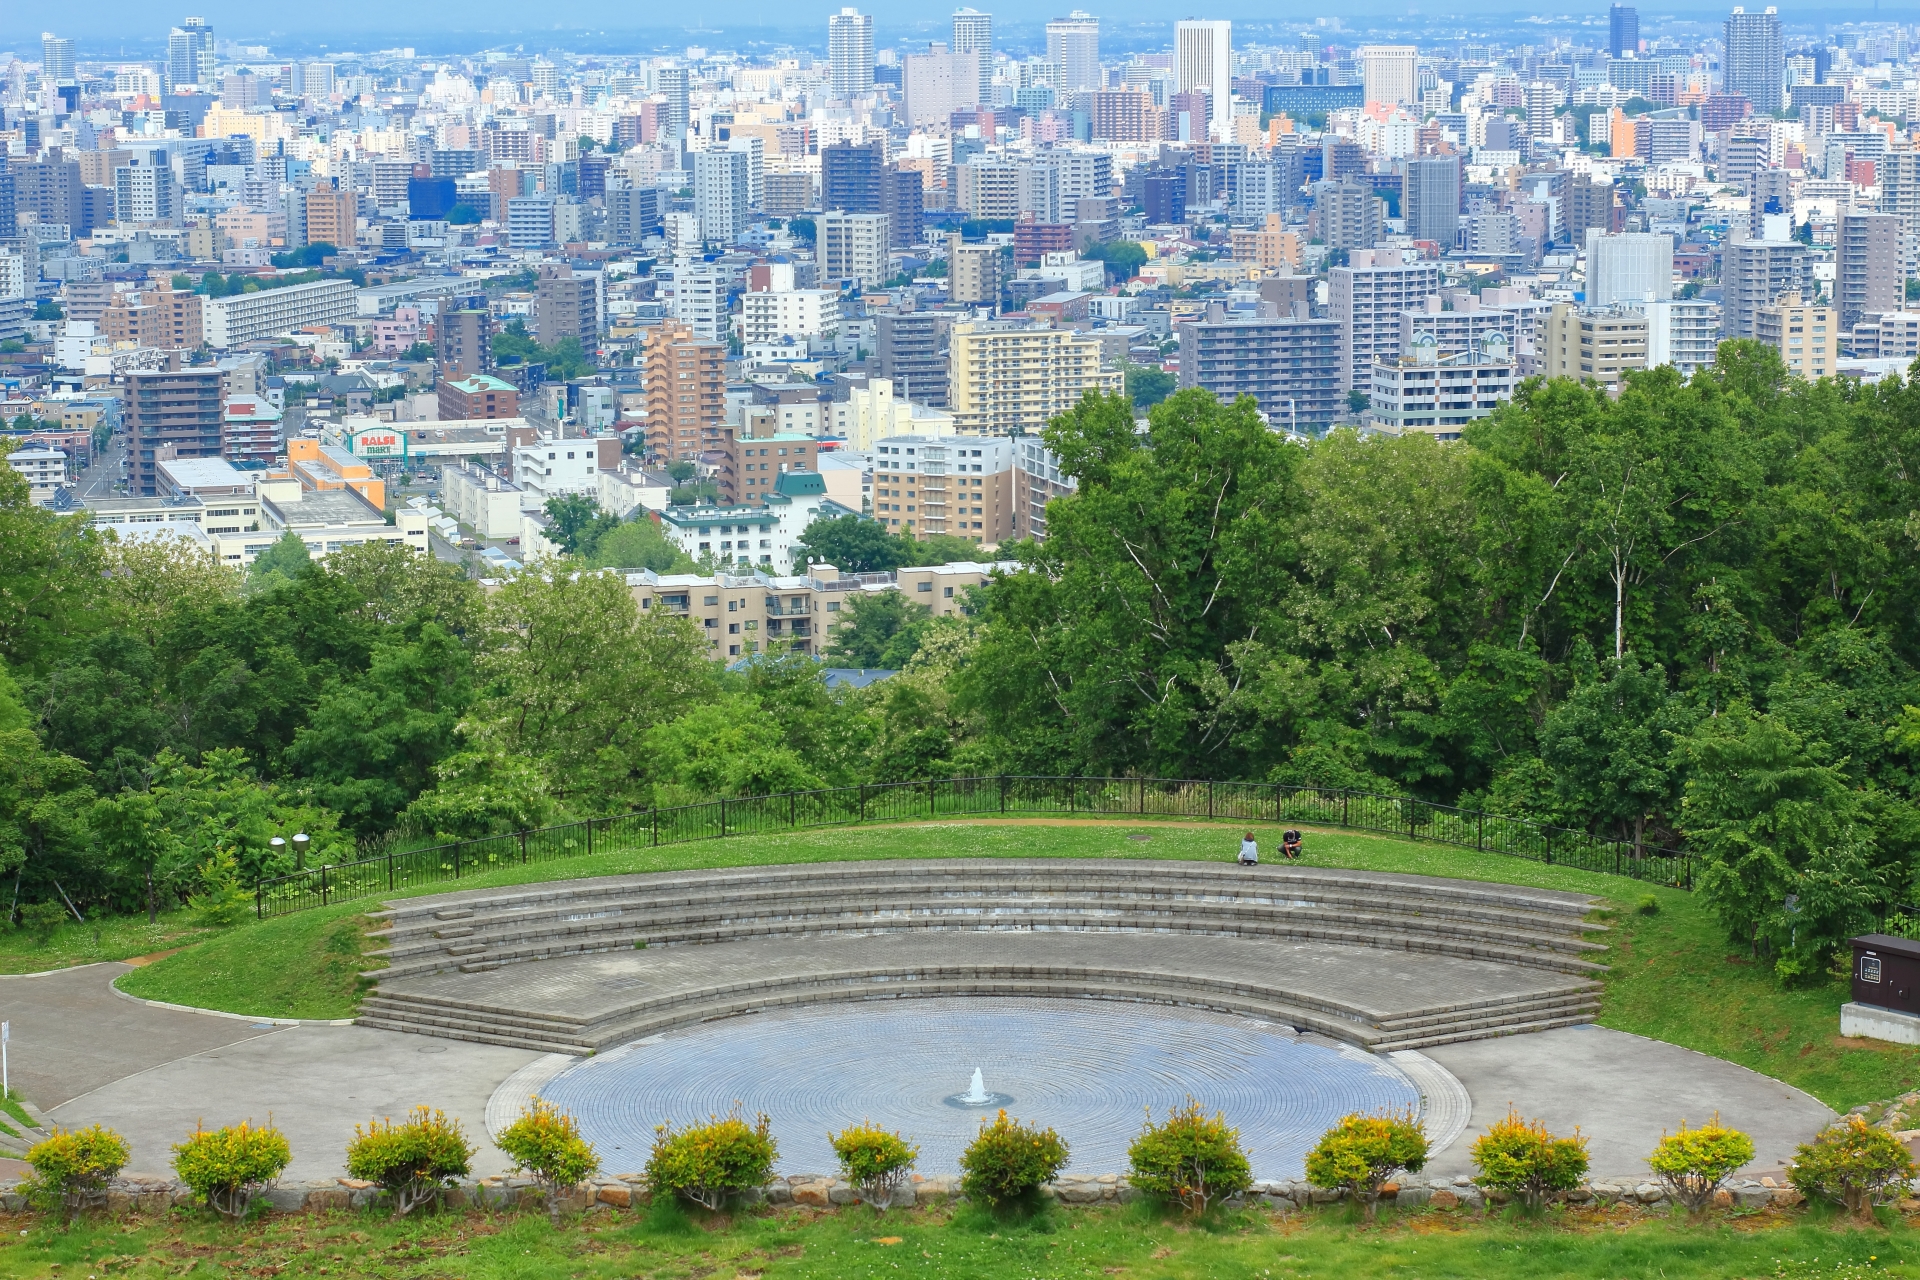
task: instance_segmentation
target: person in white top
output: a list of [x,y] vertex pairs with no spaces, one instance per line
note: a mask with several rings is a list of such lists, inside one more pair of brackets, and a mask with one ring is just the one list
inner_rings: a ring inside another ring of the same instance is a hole
[[1247,831],[1244,836],[1239,852],[1238,861],[1240,865],[1258,865],[1258,848],[1252,831]]

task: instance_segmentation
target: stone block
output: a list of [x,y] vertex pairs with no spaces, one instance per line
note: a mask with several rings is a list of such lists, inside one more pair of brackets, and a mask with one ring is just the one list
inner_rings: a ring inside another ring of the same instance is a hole
[[1408,1208],[1417,1208],[1428,1204],[1437,1193],[1428,1188],[1408,1186],[1400,1188],[1392,1201],[1397,1207]]
[[[1719,1209],[1727,1209],[1733,1207],[1735,1198],[1733,1191],[1723,1187],[1715,1191],[1712,1197],[1712,1207]],[[1771,1203],[1771,1193],[1765,1193],[1765,1203]]]
[[1338,1189],[1315,1187],[1310,1190],[1310,1201],[1315,1204],[1324,1204],[1333,1202],[1342,1198],[1342,1192]]
[[597,1198],[600,1203],[616,1208],[626,1209],[631,1207],[633,1202],[632,1189],[624,1184],[600,1186],[597,1191]]
[[1099,1184],[1087,1182],[1063,1182],[1054,1184],[1053,1190],[1062,1204],[1088,1204],[1097,1203],[1103,1199],[1105,1191]]
[[1431,1193],[1429,1203],[1432,1208],[1442,1210],[1449,1210],[1461,1207],[1462,1201],[1458,1194],[1451,1189],[1444,1188]]
[[1463,1207],[1477,1209],[1484,1207],[1488,1196],[1479,1187],[1469,1186],[1456,1186],[1453,1191]]
[[309,1191],[306,1197],[305,1208],[311,1212],[338,1211],[349,1209],[350,1192],[344,1188],[334,1187],[330,1188],[316,1188]]
[[[1777,1191],[1763,1187],[1753,1186],[1745,1186],[1733,1189],[1731,1197],[1735,1205],[1744,1209],[1753,1209],[1762,1208],[1775,1202]],[[1716,1205],[1720,1195],[1727,1194],[1724,1190],[1716,1195]]]
[[831,1184],[819,1182],[806,1182],[793,1185],[791,1189],[792,1200],[795,1204],[812,1207],[825,1208],[830,1205]]
[[1800,1204],[1804,1201],[1801,1193],[1791,1186],[1775,1188],[1771,1190],[1772,1201],[1775,1205],[1783,1207],[1792,1207]]
[[1650,1205],[1658,1203],[1665,1198],[1665,1189],[1658,1184],[1652,1183],[1639,1183],[1634,1190],[1635,1197],[1642,1205]]
[[839,1184],[835,1184],[830,1187],[827,1194],[829,1203],[836,1206],[846,1206],[861,1203],[860,1197],[855,1189],[850,1186]]
[[777,1179],[762,1189],[767,1203],[775,1205],[781,1205],[793,1203],[793,1195],[789,1184],[783,1179]]

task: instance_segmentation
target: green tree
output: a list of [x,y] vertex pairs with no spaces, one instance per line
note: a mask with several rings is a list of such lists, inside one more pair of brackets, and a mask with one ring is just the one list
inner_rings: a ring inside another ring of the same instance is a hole
[[93,796],[89,772],[80,760],[44,748],[30,729],[0,730],[0,876],[13,884],[12,901],[61,900],[103,890],[105,867],[96,861],[90,847],[88,818]]
[[1127,364],[1124,376],[1126,394],[1136,408],[1145,409],[1164,401],[1177,387],[1177,378],[1166,371],[1148,366]]
[[549,519],[552,539],[568,556],[591,557],[599,539],[620,525],[619,519],[601,510],[592,498],[579,494],[564,494],[548,499],[544,509]]
[[17,441],[0,439],[0,551],[0,660],[18,672],[45,673],[76,640],[96,630],[102,620],[97,606],[102,567],[101,542],[85,513],[61,517],[32,504],[26,477],[3,462]]
[[1649,816],[1665,811],[1677,796],[1678,776],[1675,746],[1694,718],[1685,701],[1667,690],[1664,670],[1629,654],[1577,683],[1571,694],[1549,714],[1541,731],[1541,757],[1552,771],[1565,808],[1631,837],[1639,857]]
[[634,517],[610,529],[595,540],[592,551],[586,556],[587,562],[597,567],[626,569],[647,568],[659,573],[690,573],[695,571],[695,564],[678,546],[668,539],[657,523],[643,511],[636,511]]
[[761,795],[821,788],[823,782],[784,741],[777,723],[767,716],[756,698],[734,695],[693,707],[680,716],[649,731],[644,745],[654,783],[654,804],[662,805],[685,804],[720,796]]
[[269,588],[276,583],[294,578],[309,568],[312,562],[309,550],[298,534],[290,529],[258,555],[248,569],[248,584],[257,589]]
[[1148,259],[1145,247],[1134,241],[1115,240],[1088,247],[1086,256],[1104,263],[1110,279],[1119,284],[1135,278]]
[[854,593],[842,613],[826,653],[852,667],[897,670],[905,666],[917,651],[933,617],[929,608],[909,601],[899,590],[872,594]]
[[151,793],[128,790],[117,796],[101,798],[92,805],[91,826],[100,850],[113,866],[140,879],[145,886],[145,903],[150,925],[156,921],[160,895],[191,867],[185,860],[185,845],[169,826],[168,816],[157,798]]
[[847,573],[889,572],[909,562],[910,541],[890,535],[877,521],[852,514],[840,517],[817,519],[807,527],[793,553],[796,564],[828,563]]

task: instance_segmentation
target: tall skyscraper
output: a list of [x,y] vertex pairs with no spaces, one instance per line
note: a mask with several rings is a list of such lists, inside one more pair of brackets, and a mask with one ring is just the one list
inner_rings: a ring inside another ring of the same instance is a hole
[[750,200],[750,156],[742,151],[701,151],[694,156],[694,196],[700,236],[704,243],[730,247],[746,225]]
[[1208,122],[1210,135],[1223,137],[1230,126],[1232,66],[1231,45],[1231,22],[1222,20],[1182,20],[1176,23],[1175,65],[1178,91],[1183,92],[1204,91],[1209,94]]
[[1586,237],[1587,263],[1586,306],[1597,307],[1619,304],[1637,305],[1646,301],[1664,301],[1672,297],[1673,239],[1667,234],[1630,233],[1612,234],[1590,231]]
[[1762,13],[1749,13],[1744,6],[1736,6],[1726,20],[1724,28],[1723,78],[1726,92],[1744,94],[1752,104],[1755,114],[1772,113],[1784,107],[1784,55],[1781,28],[1776,7],[1768,6]]
[[1637,54],[1639,41],[1637,7],[1615,3],[1610,8],[1609,53],[1615,59]]
[[830,94],[834,100],[848,100],[866,94],[873,86],[874,47],[872,16],[859,13],[854,7],[845,7],[829,21]]
[[978,95],[975,102],[984,105],[992,103],[991,82],[993,64],[992,15],[969,8],[963,8],[953,13],[951,50],[955,54],[975,53],[978,58]]
[[1073,10],[1068,17],[1047,23],[1047,60],[1054,65],[1056,78],[1055,90],[1063,98],[1077,91],[1103,88],[1103,76],[1099,56],[1099,19],[1083,11]]
[[684,68],[658,68],[654,74],[656,88],[666,99],[665,131],[671,138],[684,139],[688,136],[690,115],[689,72]]
[[43,33],[42,42],[43,48],[42,83],[61,85],[73,83],[76,79],[73,44],[70,39],[57,37],[51,33]]
[[1361,65],[1365,101],[1392,104],[1415,104],[1418,100],[1418,49],[1414,46],[1388,45],[1370,45],[1359,48],[1357,56]]
[[174,27],[169,33],[168,44],[168,65],[165,89],[170,92],[182,86],[197,86],[199,74],[199,42],[197,33]]
[[1435,156],[1408,160],[1405,169],[1402,208],[1406,232],[1412,239],[1436,242],[1443,252],[1454,244],[1458,228],[1461,203],[1461,170],[1458,156]]
[[1865,314],[1900,311],[1903,275],[1901,260],[1901,219],[1890,213],[1841,212],[1837,220],[1835,300],[1841,313],[1841,328],[1851,330]]

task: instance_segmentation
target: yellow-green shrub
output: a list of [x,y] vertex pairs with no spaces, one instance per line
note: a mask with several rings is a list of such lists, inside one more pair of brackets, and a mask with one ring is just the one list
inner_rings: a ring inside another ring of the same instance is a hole
[[1649,1166],[1667,1187],[1671,1195],[1685,1205],[1692,1217],[1701,1216],[1726,1178],[1753,1159],[1756,1150],[1750,1137],[1743,1132],[1721,1126],[1717,1113],[1707,1125],[1689,1130],[1683,1121],[1678,1133],[1664,1135],[1648,1159]]
[[29,1196],[44,1207],[64,1206],[73,1218],[87,1208],[103,1202],[109,1182],[124,1167],[131,1154],[127,1142],[117,1132],[95,1125],[79,1130],[56,1129],[51,1136],[31,1148],[26,1157],[35,1174],[27,1189]]
[[652,1196],[681,1196],[711,1211],[721,1210],[731,1196],[765,1185],[770,1179],[779,1148],[770,1133],[770,1118],[763,1113],[749,1126],[736,1109],[726,1117],[710,1117],[708,1124],[676,1129],[671,1123],[659,1126],[644,1176]]
[[1477,1171],[1474,1182],[1483,1188],[1518,1196],[1529,1209],[1538,1209],[1550,1194],[1577,1187],[1588,1168],[1587,1139],[1576,1130],[1571,1138],[1556,1137],[1539,1120],[1523,1120],[1511,1108],[1506,1118],[1490,1127],[1474,1144],[1471,1155]]
[[1031,1127],[1009,1118],[1004,1108],[991,1124],[983,1119],[978,1134],[959,1159],[962,1190],[970,1199],[997,1207],[1028,1195],[1056,1176],[1069,1160],[1069,1147],[1052,1128]]
[[864,1122],[831,1136],[831,1144],[839,1160],[842,1174],[858,1191],[863,1201],[879,1211],[888,1208],[894,1194],[910,1174],[920,1150],[897,1133]]
[[228,1218],[243,1219],[254,1199],[272,1187],[291,1161],[290,1145],[284,1135],[270,1124],[257,1128],[249,1121],[210,1132],[198,1127],[184,1142],[173,1147],[175,1172],[182,1182],[204,1198],[209,1207]]
[[1871,1209],[1914,1176],[1916,1167],[1905,1147],[1889,1132],[1867,1125],[1862,1116],[1850,1115],[1819,1133],[1812,1142],[1798,1146],[1789,1176],[1793,1186],[1809,1199],[1824,1198],[1843,1204],[1849,1212],[1862,1217],[1870,1216]]
[[1180,1203],[1190,1214],[1202,1214],[1210,1202],[1245,1192],[1252,1184],[1251,1167],[1237,1130],[1228,1126],[1222,1113],[1207,1117],[1197,1101],[1189,1097],[1185,1106],[1173,1109],[1162,1123],[1153,1123],[1150,1110],[1144,1127],[1129,1147],[1130,1183],[1147,1194]]
[[1350,1198],[1361,1203],[1369,1221],[1375,1216],[1382,1186],[1398,1171],[1417,1172],[1426,1165],[1428,1142],[1423,1126],[1410,1113],[1388,1112],[1376,1115],[1350,1114],[1324,1133],[1305,1161],[1306,1179],[1316,1187],[1345,1190]]
[[551,1217],[558,1225],[561,1193],[599,1172],[600,1162],[593,1146],[581,1137],[575,1119],[536,1096],[522,1114],[494,1139],[497,1147],[515,1161],[518,1170],[531,1175],[543,1188]]
[[347,1149],[347,1171],[353,1177],[376,1183],[394,1198],[395,1217],[405,1216],[420,1205],[437,1198],[443,1189],[467,1174],[474,1148],[467,1142],[460,1124],[440,1111],[422,1106],[415,1108],[404,1125],[372,1120],[364,1130],[359,1125]]

